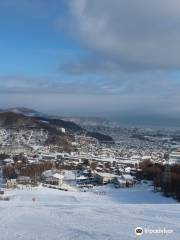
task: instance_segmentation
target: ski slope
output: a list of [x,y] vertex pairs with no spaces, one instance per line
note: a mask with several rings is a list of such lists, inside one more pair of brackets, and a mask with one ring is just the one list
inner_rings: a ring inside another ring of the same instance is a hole
[[[6,194],[10,196],[10,201],[0,201],[0,240],[119,240],[146,239],[150,240],[157,239],[180,240],[180,205],[170,198],[165,198],[158,193],[153,193],[150,186],[146,185],[140,185],[132,189],[115,189],[109,186],[98,187],[88,192],[69,191],[67,192],[41,187],[30,189],[21,189],[9,190]],[[172,234],[144,234],[141,236],[136,236],[134,230],[137,226],[152,228],[165,228],[174,230]],[[34,197],[35,201],[31,201]]]

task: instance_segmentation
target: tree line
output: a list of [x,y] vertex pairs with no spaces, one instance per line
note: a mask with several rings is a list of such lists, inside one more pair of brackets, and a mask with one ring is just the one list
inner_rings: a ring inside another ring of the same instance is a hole
[[152,163],[151,161],[148,160],[144,161],[139,165],[142,170],[142,175],[143,179],[149,180],[153,181],[154,189],[156,191],[162,191],[165,196],[171,196],[180,201],[180,164],[170,165],[164,165],[157,163]]

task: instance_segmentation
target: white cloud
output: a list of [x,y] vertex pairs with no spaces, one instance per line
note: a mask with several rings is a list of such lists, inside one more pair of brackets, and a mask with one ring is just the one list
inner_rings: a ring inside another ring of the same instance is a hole
[[78,37],[86,47],[92,50],[93,52],[113,61],[118,62],[121,67],[126,70],[131,69],[180,69],[180,17],[180,0],[153,0],[149,1],[145,0],[90,0],[76,0],[71,2],[71,10],[73,18],[73,24],[72,26]]

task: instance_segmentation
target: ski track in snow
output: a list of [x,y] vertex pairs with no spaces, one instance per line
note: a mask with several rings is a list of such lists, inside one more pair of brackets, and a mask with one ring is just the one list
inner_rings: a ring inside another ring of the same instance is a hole
[[[179,216],[180,210],[180,205],[175,203],[173,199],[166,199],[158,193],[154,193],[146,189],[149,188],[138,186],[135,190],[123,189],[114,189],[108,186],[97,187],[95,191],[105,191],[106,195],[98,195],[91,192],[66,192],[40,187],[36,190],[30,190],[26,189],[22,190],[18,189],[7,191],[11,201],[6,202],[0,201],[0,240],[119,240],[144,239],[151,240],[155,239],[180,240],[180,220]],[[134,230],[137,226],[146,227],[153,229],[162,228],[173,229],[174,233],[170,235],[152,234],[145,234],[139,237],[134,234]],[[31,201],[33,197],[37,198],[35,202]],[[138,203],[138,194],[141,198]],[[142,201],[145,204],[137,204]],[[160,204],[166,202],[170,204]],[[130,204],[123,204],[127,202]],[[154,204],[156,201],[158,204]]]

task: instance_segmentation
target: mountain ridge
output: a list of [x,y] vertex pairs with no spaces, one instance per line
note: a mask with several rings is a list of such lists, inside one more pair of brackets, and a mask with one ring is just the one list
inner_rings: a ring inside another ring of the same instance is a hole
[[[14,128],[41,128],[46,130],[52,134],[58,135],[63,135],[62,132],[61,130],[60,132],[60,128],[65,128],[66,132],[64,135],[75,134],[79,133],[88,136],[95,138],[99,141],[102,142],[114,142],[112,138],[109,136],[100,133],[92,132],[86,130],[77,124],[71,121],[65,121],[58,118],[50,118],[45,115],[46,116],[29,116],[25,114],[19,113],[19,108],[17,112],[17,107],[16,110],[13,109],[13,111],[9,111],[4,110],[0,112],[0,125],[1,127]],[[28,109],[25,109],[25,112],[33,112],[31,111],[37,112],[33,110],[28,111]]]

